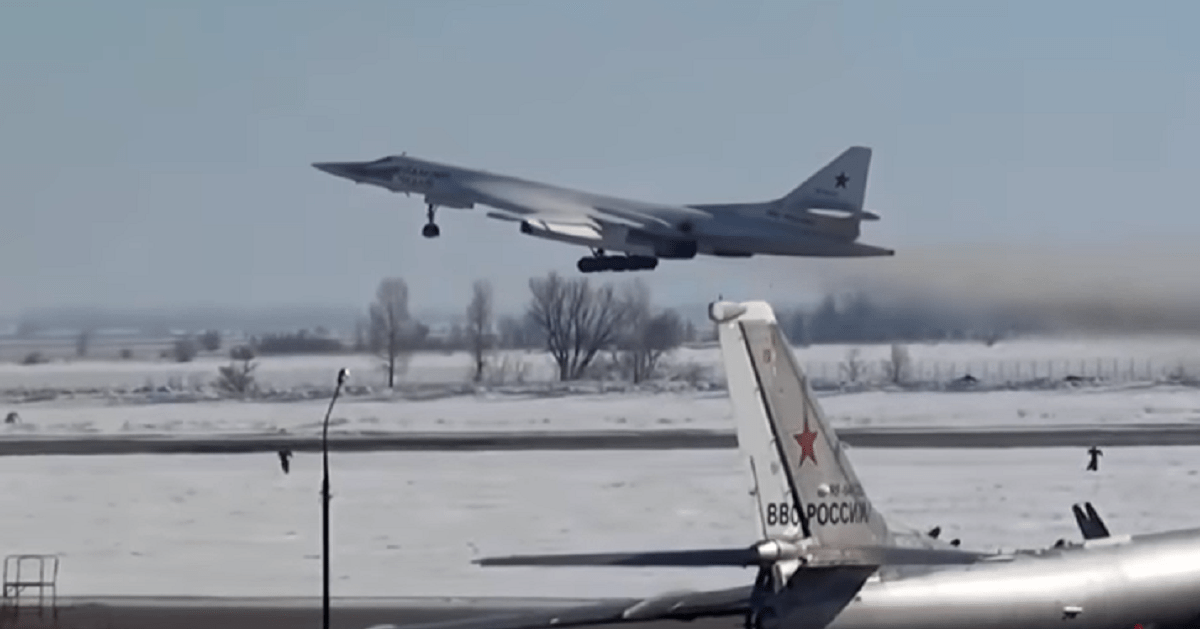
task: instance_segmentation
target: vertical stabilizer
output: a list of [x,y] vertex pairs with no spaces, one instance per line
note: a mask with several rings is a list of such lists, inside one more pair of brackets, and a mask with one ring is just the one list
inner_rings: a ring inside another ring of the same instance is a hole
[[823,209],[844,211],[853,214],[862,214],[872,150],[868,147],[856,146],[848,149],[782,199],[785,210]]
[[740,303],[716,302],[710,306],[710,317],[718,323],[720,345],[734,411],[739,447],[751,466],[761,527],[768,538],[810,537],[823,547],[887,545],[889,533],[881,516],[872,508],[835,433],[830,429],[805,377],[776,321],[769,303],[757,301]]

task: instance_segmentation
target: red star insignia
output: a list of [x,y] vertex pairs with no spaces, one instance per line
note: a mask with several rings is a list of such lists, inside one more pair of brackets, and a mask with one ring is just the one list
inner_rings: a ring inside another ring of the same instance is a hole
[[818,433],[810,430],[806,421],[803,432],[794,435],[794,437],[801,448],[801,457],[799,465],[802,466],[806,458],[810,458],[815,465],[817,464],[814,447],[816,438]]

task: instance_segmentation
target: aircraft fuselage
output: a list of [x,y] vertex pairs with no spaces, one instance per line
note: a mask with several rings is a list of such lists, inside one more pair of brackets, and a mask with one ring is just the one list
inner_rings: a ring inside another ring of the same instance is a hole
[[[1038,554],[1018,554],[1007,560],[933,569],[883,570],[865,583],[852,600],[827,626],[831,629],[1065,629],[1131,629],[1139,623],[1143,628],[1186,626],[1200,618],[1200,529],[1088,541],[1083,545],[1042,551]],[[810,607],[797,608],[793,615],[781,614],[781,628],[790,629],[808,628],[805,617],[813,613]]]

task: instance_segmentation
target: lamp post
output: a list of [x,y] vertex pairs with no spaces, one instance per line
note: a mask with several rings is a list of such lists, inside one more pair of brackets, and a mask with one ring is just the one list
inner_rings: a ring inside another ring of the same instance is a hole
[[330,605],[329,512],[330,495],[328,445],[328,428],[332,409],[349,374],[347,369],[341,368],[337,376],[337,384],[323,423],[322,442],[323,466],[323,477],[321,490],[322,506],[322,547],[323,591],[323,629],[330,629]]

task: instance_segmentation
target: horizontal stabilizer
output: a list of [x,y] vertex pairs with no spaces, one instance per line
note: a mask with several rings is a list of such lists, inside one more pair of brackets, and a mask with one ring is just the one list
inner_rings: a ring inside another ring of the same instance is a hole
[[805,213],[820,216],[846,217],[858,220],[867,221],[875,221],[880,220],[880,216],[873,212],[864,210],[860,211],[835,209],[809,208]]
[[831,547],[812,546],[805,549],[779,552],[780,544],[773,542],[746,548],[702,549],[672,551],[512,556],[479,559],[474,562],[482,566],[560,566],[683,567],[744,567],[770,564],[780,559],[795,558],[813,567],[903,565],[944,565],[973,563],[981,560],[985,555],[968,551],[887,546],[853,546]]
[[615,566],[638,567],[692,567],[715,566],[745,566],[758,564],[758,556],[753,548],[729,548],[725,549],[704,549],[669,551],[547,555],[531,555],[483,558],[473,562],[483,566]]

